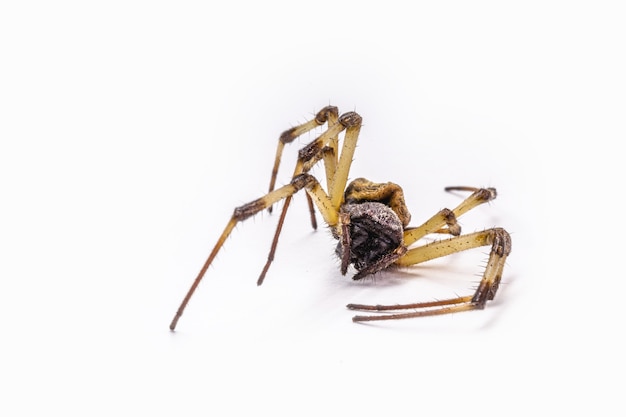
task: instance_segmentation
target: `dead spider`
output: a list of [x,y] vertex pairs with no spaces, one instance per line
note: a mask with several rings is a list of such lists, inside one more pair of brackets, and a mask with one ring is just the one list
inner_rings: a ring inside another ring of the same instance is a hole
[[[496,198],[496,189],[459,186],[445,188],[446,191],[468,191],[472,194],[452,210],[442,209],[420,226],[408,227],[411,216],[406,206],[401,186],[393,183],[374,183],[361,177],[346,185],[363,118],[353,111],[339,116],[337,107],[328,106],[317,113],[313,119],[283,132],[279,140],[268,194],[247,204],[237,207],[181,304],[169,327],[173,331],[185,308],[212,261],[237,223],[246,219],[282,200],[284,204],[266,263],[257,282],[261,285],[273,259],[286,214],[293,195],[302,189],[306,190],[313,228],[317,227],[314,208],[316,206],[338,242],[336,252],[341,262],[341,273],[345,275],[351,263],[358,272],[352,278],[357,280],[393,265],[406,266],[420,263],[469,249],[491,245],[491,251],[481,281],[473,295],[428,302],[400,305],[370,305],[348,304],[347,308],[352,310],[381,311],[413,310],[394,314],[354,316],[352,321],[390,320],[443,314],[484,308],[487,301],[494,298],[500,282],[505,261],[511,250],[511,238],[503,228],[494,228],[461,236],[461,230],[456,218],[477,206]],[[327,128],[320,136],[300,150],[295,170],[290,183],[278,189],[274,188],[284,146],[299,136],[325,124]],[[320,161],[324,161],[327,191],[323,189],[319,181],[307,172]],[[453,237],[410,248],[414,243],[429,234],[445,234]],[[339,153],[339,134],[345,130],[341,153]]]

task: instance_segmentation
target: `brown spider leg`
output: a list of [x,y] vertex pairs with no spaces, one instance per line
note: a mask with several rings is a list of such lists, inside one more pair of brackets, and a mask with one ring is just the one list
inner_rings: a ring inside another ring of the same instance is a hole
[[[304,188],[310,191],[313,196],[318,200],[322,200],[325,195],[318,182],[315,178],[308,174],[303,174],[294,177],[290,184],[286,185],[275,190],[258,199],[234,209],[233,214],[194,281],[191,286],[178,309],[170,325],[170,330],[174,330],[188,303],[212,262],[228,237],[234,228],[238,223],[247,219],[283,199],[290,199],[296,193]],[[322,212],[329,221],[333,221],[332,213],[326,212],[321,209]],[[327,197],[326,206],[331,207],[330,201]],[[337,213],[335,213],[334,221],[336,222]]]
[[[332,176],[331,186],[336,183],[338,177],[339,184],[343,180],[343,186],[335,191],[339,196],[332,195],[332,191],[327,194],[322,191],[324,198],[316,197],[314,193],[306,193],[313,198],[329,226],[334,226],[338,221],[336,220],[330,224],[327,218],[330,212],[337,216],[340,204],[335,206],[336,199],[341,203],[343,199],[343,192],[351,164],[361,124],[361,117],[352,111],[339,116],[338,123],[329,126],[328,130],[323,133],[316,139],[300,150],[297,164],[294,173],[294,177],[302,173],[306,173],[317,163],[322,159],[327,160],[331,155],[336,153],[333,148],[340,132],[345,129],[344,144],[338,165]],[[274,259],[278,241],[290,202],[286,201],[283,207],[266,262],[257,281],[257,285],[261,285]],[[332,202],[331,206],[325,207],[326,201],[329,197]],[[342,173],[337,175],[338,171]]]
[[309,209],[311,225],[314,230],[317,230],[318,225],[317,222],[317,217],[316,219],[314,204],[310,196],[307,193],[306,197],[307,203]]
[[[257,280],[257,286],[262,285],[270,266],[274,259],[280,234],[282,231],[282,229],[288,208],[292,199],[292,196],[288,196],[290,197],[285,198],[282,211],[275,231],[267,258],[266,262]],[[309,196],[307,196],[309,202],[313,203],[312,202]]]
[[[454,187],[446,187],[445,191],[453,191],[457,190],[473,192],[453,210],[443,209],[420,226],[405,230],[404,237],[405,246],[409,246],[418,240],[431,233],[448,233],[454,236],[460,235],[461,229],[457,222],[457,218],[472,209],[482,204],[490,201],[496,198],[497,194],[495,188]],[[442,227],[447,226],[447,228]]]
[[492,300],[496,293],[500,283],[505,262],[511,250],[511,242],[510,235],[503,228],[494,228],[483,231],[435,242],[409,250],[405,255],[396,261],[397,265],[404,266],[416,264],[469,249],[490,245],[492,246],[485,271],[477,289],[472,296],[460,297],[437,301],[398,305],[370,305],[350,304],[346,307],[353,310],[381,311],[415,309],[419,311],[386,315],[360,316],[354,316],[352,320],[356,322],[382,320],[391,320],[438,315],[484,308],[487,301]]
[[346,275],[348,268],[350,264],[351,256],[351,242],[350,227],[351,219],[349,213],[344,212],[340,212],[339,215],[340,229],[339,238],[341,242],[340,246],[342,251],[340,255],[341,260],[341,264],[340,269],[342,275]]
[[365,268],[361,269],[358,273],[353,276],[353,280],[359,280],[368,275],[373,274],[380,271],[385,269],[392,264],[396,262],[407,252],[407,248],[404,246],[400,246],[392,252],[383,256],[378,260],[374,263]]

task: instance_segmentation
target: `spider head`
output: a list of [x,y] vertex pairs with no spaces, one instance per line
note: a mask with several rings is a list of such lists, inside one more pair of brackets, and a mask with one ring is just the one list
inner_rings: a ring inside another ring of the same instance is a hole
[[341,271],[345,274],[349,264],[353,264],[358,273],[353,279],[359,279],[366,275],[379,271],[387,267],[397,259],[403,252],[403,225],[397,214],[387,205],[377,202],[363,202],[351,204],[343,204],[341,211],[342,221],[341,234],[336,250],[337,254],[342,261]]

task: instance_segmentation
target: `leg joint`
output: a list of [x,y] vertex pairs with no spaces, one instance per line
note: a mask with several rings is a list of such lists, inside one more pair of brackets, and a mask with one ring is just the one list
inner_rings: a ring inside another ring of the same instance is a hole
[[294,127],[284,131],[280,136],[278,140],[284,144],[291,143],[298,135],[297,131],[298,127]]
[[312,175],[304,173],[296,176],[292,179],[291,183],[294,187],[296,192],[305,188],[310,188],[314,186],[318,181]]
[[495,254],[502,257],[506,257],[510,254],[512,246],[512,241],[509,233],[505,229],[501,228],[495,228],[491,230],[491,234],[492,248],[491,253]]
[[461,233],[461,226],[458,224],[456,216],[452,210],[445,208],[440,211],[445,221],[448,228],[449,233],[454,236],[459,236]]
[[239,221],[242,221],[254,215],[265,208],[266,208],[266,201],[261,198],[248,203],[234,209],[233,218]]
[[329,116],[333,116],[338,117],[338,108],[334,106],[327,106],[322,109],[316,114],[315,119],[316,123],[320,125],[324,124],[329,118]]
[[324,146],[326,147],[322,148],[322,157],[328,157],[326,156],[334,157],[335,155],[335,151],[332,147],[328,146]]
[[305,163],[312,161],[318,162],[316,161],[322,158],[321,152],[323,146],[317,140],[310,143],[301,149],[299,151],[298,156],[300,162]]
[[489,201],[494,200],[497,196],[497,192],[495,188],[481,188],[475,191],[476,198],[480,201],[488,202]]
[[362,121],[362,117],[355,112],[347,112],[340,116],[339,121],[345,128],[356,127],[361,125]]

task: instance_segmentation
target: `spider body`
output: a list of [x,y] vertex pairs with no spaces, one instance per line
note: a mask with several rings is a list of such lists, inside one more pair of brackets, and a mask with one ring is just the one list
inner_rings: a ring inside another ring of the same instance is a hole
[[406,251],[403,242],[403,231],[410,219],[410,215],[404,201],[402,190],[397,184],[391,183],[377,184],[362,178],[357,178],[349,184],[344,195],[344,202],[340,209],[340,224],[334,236],[339,240],[336,251],[341,261],[341,273],[346,274],[348,265],[352,264],[358,272],[352,279],[358,280],[369,274],[377,272],[391,265],[398,256]]
[[[189,301],[213,260],[234,228],[239,223],[265,209],[271,210],[278,201],[284,202],[267,260],[257,282],[262,284],[273,260],[286,214],[293,196],[305,189],[310,211],[312,227],[317,228],[316,207],[338,242],[335,251],[341,262],[340,270],[345,276],[351,264],[357,272],[352,279],[357,280],[385,269],[393,265],[402,266],[414,265],[454,253],[484,246],[492,246],[483,276],[473,295],[428,302],[399,305],[372,305],[348,304],[349,309],[381,312],[409,310],[414,311],[352,317],[355,322],[399,319],[444,314],[485,308],[486,302],[494,298],[500,283],[505,261],[511,250],[511,238],[503,228],[494,228],[461,236],[461,230],[456,218],[477,206],[496,198],[496,189],[460,186],[446,187],[445,191],[470,191],[470,195],[453,209],[444,208],[416,227],[409,227],[411,216],[405,203],[403,189],[395,183],[375,183],[360,177],[348,183],[349,172],[362,122],[361,117],[356,112],[349,112],[340,116],[337,107],[329,106],[319,111],[313,119],[287,130],[280,135],[268,193],[264,196],[234,209],[233,214],[183,300],[169,327],[173,331]],[[303,134],[323,125],[327,125],[323,133],[299,151],[298,158],[290,183],[275,189],[275,184],[284,146]],[[308,171],[321,161],[325,166],[326,188]],[[437,240],[421,246],[412,246],[426,235],[448,235],[446,239]],[[343,142],[341,148],[339,135],[343,132]]]

